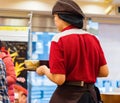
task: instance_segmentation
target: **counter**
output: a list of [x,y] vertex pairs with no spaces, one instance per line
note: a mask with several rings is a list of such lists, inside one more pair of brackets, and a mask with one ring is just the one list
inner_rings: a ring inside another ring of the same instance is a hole
[[119,92],[115,93],[117,92],[110,92],[112,93],[107,93],[101,94],[101,97],[104,103],[120,103],[120,93]]

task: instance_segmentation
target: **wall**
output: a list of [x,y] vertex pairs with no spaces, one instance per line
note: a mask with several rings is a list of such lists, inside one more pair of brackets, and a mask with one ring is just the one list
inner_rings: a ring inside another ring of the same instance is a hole
[[120,55],[120,25],[118,24],[110,24],[100,23],[99,26],[99,35],[103,48],[105,52],[106,57],[107,57],[108,66],[109,66],[110,73],[108,78],[114,80],[120,80],[120,75],[118,75],[120,68],[120,59],[119,61]]
[[[48,12],[50,12],[52,8],[52,7],[54,4],[56,0],[50,0],[52,1],[46,0],[1,0],[0,3],[0,9],[3,10],[20,10],[24,11],[22,10],[29,11],[34,11],[43,13]],[[99,3],[101,2],[93,2],[95,3],[87,2],[80,2],[79,0],[75,0],[75,2],[77,2],[85,13],[88,14],[86,13],[93,14],[105,14],[105,10],[108,6],[109,4],[103,2]]]

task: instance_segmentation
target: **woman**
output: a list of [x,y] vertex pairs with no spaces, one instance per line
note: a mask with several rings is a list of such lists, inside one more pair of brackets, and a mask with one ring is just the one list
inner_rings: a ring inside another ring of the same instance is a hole
[[83,24],[83,20],[85,17],[84,13],[82,11],[79,7],[74,1],[70,0],[58,0],[54,6],[53,5],[52,13],[54,17],[54,21],[57,28],[60,32],[53,37],[51,44],[50,50],[49,65],[50,69],[46,66],[41,66],[37,68],[36,72],[40,75],[45,75],[52,81],[58,85],[58,86],[53,94],[51,98],[50,103],[97,103],[97,99],[94,84],[96,81],[97,77],[104,77],[108,76],[108,69],[106,60],[102,49],[98,40],[94,35],[83,30],[82,31]]

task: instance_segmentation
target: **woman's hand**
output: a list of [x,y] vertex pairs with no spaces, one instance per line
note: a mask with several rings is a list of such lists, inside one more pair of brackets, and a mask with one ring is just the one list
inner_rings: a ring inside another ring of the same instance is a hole
[[37,73],[42,76],[45,75],[45,69],[48,69],[46,65],[41,65],[43,66],[39,66],[36,70]]

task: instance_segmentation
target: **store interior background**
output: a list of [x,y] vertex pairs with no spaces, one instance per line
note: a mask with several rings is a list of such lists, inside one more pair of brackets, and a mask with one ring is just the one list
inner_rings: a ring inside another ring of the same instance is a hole
[[[53,35],[55,35],[57,31],[53,21],[53,18],[51,14],[52,7],[54,4],[56,0],[5,0],[0,0],[0,38],[1,40],[9,42],[9,46],[13,45],[11,49],[12,53],[17,51],[18,54],[16,60],[18,64],[23,62],[27,59],[40,60],[43,64],[48,62],[48,58],[49,52],[50,41]],[[100,88],[101,94],[105,94],[109,93],[114,94],[119,94],[120,92],[120,77],[119,73],[120,61],[119,62],[120,54],[120,4],[120,0],[75,0],[80,6],[85,14],[86,16],[85,22],[84,29],[86,29],[98,36],[100,40],[107,59],[110,71],[109,77],[105,78],[99,78],[96,83],[96,85]],[[36,103],[37,100],[38,102],[37,103],[48,103],[50,97],[52,93],[56,86],[56,85],[51,82],[45,77],[41,77],[37,75],[34,71],[29,71],[24,69],[24,66],[22,71],[18,73],[18,77],[22,77],[21,76],[25,77],[26,81],[25,83],[21,83],[22,86],[29,90],[28,101],[28,103]],[[29,75],[26,75],[26,71],[27,73]],[[16,49],[13,48],[15,47]]]

